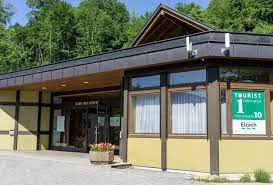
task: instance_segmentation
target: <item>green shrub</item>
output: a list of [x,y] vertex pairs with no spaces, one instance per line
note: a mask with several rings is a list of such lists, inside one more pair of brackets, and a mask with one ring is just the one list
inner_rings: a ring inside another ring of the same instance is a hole
[[210,178],[210,182],[217,183],[227,183],[230,181],[225,177],[215,177],[211,179]]
[[259,170],[255,170],[254,175],[256,182],[266,183],[270,183],[271,181],[271,177],[270,173],[269,173],[262,169],[257,169]]
[[240,182],[244,183],[248,183],[252,182],[251,177],[249,174],[247,174],[245,175],[240,178]]
[[205,178],[203,177],[193,178],[193,180],[203,182],[210,183],[208,182],[215,183],[226,183],[230,182],[226,177],[222,177],[216,176],[218,177],[209,178],[211,177],[205,177]]

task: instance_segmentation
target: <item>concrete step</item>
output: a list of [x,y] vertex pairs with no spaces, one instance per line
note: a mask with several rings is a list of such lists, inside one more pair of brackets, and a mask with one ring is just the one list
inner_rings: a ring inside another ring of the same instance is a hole
[[122,169],[130,168],[132,165],[131,163],[115,163],[117,164],[113,164],[112,163],[111,168]]

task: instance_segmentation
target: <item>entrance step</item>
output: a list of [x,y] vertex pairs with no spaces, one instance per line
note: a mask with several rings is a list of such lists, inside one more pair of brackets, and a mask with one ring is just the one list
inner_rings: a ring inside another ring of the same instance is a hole
[[117,164],[113,164],[112,163],[111,168],[122,169],[130,168],[132,165],[131,163],[115,163]]

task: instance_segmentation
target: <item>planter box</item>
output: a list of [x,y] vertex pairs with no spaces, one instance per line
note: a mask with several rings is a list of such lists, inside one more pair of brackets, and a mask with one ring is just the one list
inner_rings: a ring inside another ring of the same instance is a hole
[[113,162],[114,160],[114,151],[106,152],[96,152],[90,151],[89,154],[89,159],[92,164],[109,164]]

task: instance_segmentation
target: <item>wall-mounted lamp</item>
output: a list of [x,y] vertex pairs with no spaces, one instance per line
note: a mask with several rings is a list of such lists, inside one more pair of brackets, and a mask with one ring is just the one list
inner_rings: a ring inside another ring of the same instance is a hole
[[225,48],[221,48],[221,53],[225,55],[226,57],[230,56],[230,33],[225,33]]
[[192,42],[190,42],[190,38],[188,37],[186,37],[186,49],[188,54],[188,58],[193,58],[197,56],[198,54],[198,50],[196,49],[193,50],[192,47]]

